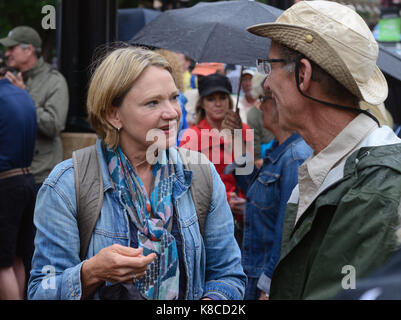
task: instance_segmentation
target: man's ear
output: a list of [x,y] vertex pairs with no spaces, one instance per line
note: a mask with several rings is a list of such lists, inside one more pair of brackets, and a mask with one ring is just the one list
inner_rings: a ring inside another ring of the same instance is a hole
[[298,73],[299,81],[299,88],[300,88],[302,92],[306,92],[310,87],[312,79],[312,66],[309,60],[304,58],[300,60],[299,65],[299,75]]
[[121,129],[122,125],[122,124],[119,113],[119,108],[112,106],[112,107],[108,114],[106,114],[106,119],[114,128],[118,130]]

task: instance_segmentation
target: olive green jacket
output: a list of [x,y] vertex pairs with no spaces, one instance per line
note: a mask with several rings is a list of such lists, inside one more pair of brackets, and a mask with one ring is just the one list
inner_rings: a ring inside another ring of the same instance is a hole
[[[398,212],[401,196],[401,143],[378,146],[365,146],[358,149],[329,172],[319,192],[318,196],[296,222],[299,191],[298,187],[295,188],[287,205],[286,216],[283,228],[281,257],[273,275],[270,290],[270,299],[333,299],[342,288],[352,287],[352,275],[356,277],[356,288],[358,279],[366,276],[384,264],[393,253],[396,247],[395,231],[400,221]],[[388,127],[383,127],[374,131],[369,138],[375,135],[381,135],[385,130],[391,144],[399,141]]]
[[32,166],[32,170],[36,183],[42,183],[56,164],[63,160],[63,155],[62,144],[60,134],[64,130],[68,111],[69,98],[67,84],[62,74],[55,69],[49,64],[44,62],[43,58],[39,58],[35,66],[31,69],[23,73],[23,78],[25,83],[26,89],[32,97],[37,109],[37,127],[38,129]]

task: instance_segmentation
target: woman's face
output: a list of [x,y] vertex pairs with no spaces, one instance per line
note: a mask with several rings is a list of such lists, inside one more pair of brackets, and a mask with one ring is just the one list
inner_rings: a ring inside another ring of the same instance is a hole
[[[154,66],[148,66],[142,73],[125,97],[120,107],[114,108],[112,114],[109,115],[108,121],[116,128],[121,128],[120,133],[120,144],[123,148],[130,148],[130,150],[145,151],[148,147],[154,143],[153,137],[158,136],[157,146],[163,149],[175,145],[179,120],[181,115],[181,109],[178,100],[178,96],[179,92],[171,75],[168,71],[160,67]],[[147,134],[153,139],[147,141]]]
[[202,106],[205,111],[206,117],[214,122],[218,122],[223,121],[229,108],[229,98],[228,94],[221,92],[216,92],[204,97],[202,102]]

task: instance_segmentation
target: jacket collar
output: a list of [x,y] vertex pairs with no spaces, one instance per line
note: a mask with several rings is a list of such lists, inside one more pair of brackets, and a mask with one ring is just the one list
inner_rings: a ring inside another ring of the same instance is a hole
[[26,71],[22,73],[23,79],[25,81],[27,81],[27,79],[31,78],[38,74],[41,70],[45,63],[42,56],[37,60],[37,62],[33,68]]
[[[357,139],[353,138],[354,142],[348,150],[342,151],[346,155],[341,158],[337,158],[327,170],[319,172],[324,174],[323,181],[316,186],[316,193],[307,199],[300,199],[300,192],[299,183],[294,189],[288,203],[298,203],[298,210],[296,223],[313,201],[322,193],[330,187],[342,179],[349,173],[353,173],[357,164],[359,169],[373,165],[383,165],[396,168],[398,163],[398,159],[394,159],[394,149],[401,149],[401,141],[388,126],[383,126],[378,129],[373,120],[364,115],[359,115],[354,121],[359,118],[362,125],[358,127],[364,132],[365,136]],[[303,177],[307,177],[310,172],[314,170],[312,164],[317,164],[314,157],[309,159],[299,167],[299,181],[303,181]],[[354,133],[359,137],[361,132]],[[311,184],[314,178],[311,174]],[[347,134],[345,137],[350,137],[347,132],[343,132]],[[312,188],[309,184],[308,188]]]
[[288,150],[287,149],[291,148],[292,143],[299,141],[297,140],[302,140],[302,137],[297,133],[295,133],[288,138],[281,144],[277,146],[270,152],[265,156],[270,160],[270,162],[274,163],[278,161],[282,155],[284,153]]

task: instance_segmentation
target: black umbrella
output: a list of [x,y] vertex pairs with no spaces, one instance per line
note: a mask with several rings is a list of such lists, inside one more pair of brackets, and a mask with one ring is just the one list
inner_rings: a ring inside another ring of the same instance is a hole
[[143,45],[162,48],[183,53],[198,62],[218,62],[248,66],[254,66],[257,58],[267,57],[271,41],[266,38],[256,36],[246,31],[247,27],[255,24],[274,21],[283,11],[274,7],[258,2],[243,0],[241,1],[221,1],[208,3],[201,2],[192,7],[165,11],[140,30],[129,42],[136,45]]
[[160,11],[150,9],[142,8],[130,8],[126,9],[118,9],[118,41],[128,41],[139,31],[148,23],[160,14]]
[[379,43],[379,54],[377,62],[378,67],[384,72],[401,81],[401,55],[399,50],[395,47],[389,47]]

